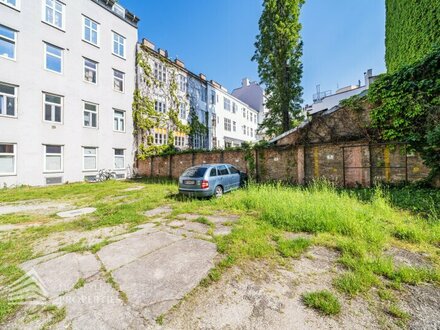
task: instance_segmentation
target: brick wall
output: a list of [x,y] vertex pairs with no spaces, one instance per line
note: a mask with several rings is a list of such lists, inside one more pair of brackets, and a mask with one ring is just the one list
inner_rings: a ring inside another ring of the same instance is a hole
[[376,182],[386,182],[395,183],[407,180],[411,182],[426,178],[430,170],[424,165],[418,155],[407,154],[404,145],[369,145],[362,140],[355,143],[319,144],[305,146],[299,145],[279,146],[251,151],[255,166],[254,173],[249,173],[251,168],[251,162],[246,161],[246,151],[231,151],[181,154],[170,156],[159,156],[138,161],[138,171],[140,175],[148,177],[170,177],[176,179],[182,174],[185,169],[194,165],[217,163],[228,163],[249,174],[260,182],[282,181],[297,184],[306,183],[318,178],[324,178],[339,185],[352,186],[368,186]]

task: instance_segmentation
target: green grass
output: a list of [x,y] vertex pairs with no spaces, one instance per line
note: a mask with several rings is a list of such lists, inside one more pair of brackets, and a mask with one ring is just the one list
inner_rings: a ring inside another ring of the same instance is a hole
[[341,306],[338,300],[331,292],[324,290],[325,291],[312,292],[303,294],[302,297],[304,304],[308,307],[313,308],[325,315],[335,315],[339,314],[341,310]]
[[[264,259],[285,263],[291,257],[298,257],[312,245],[322,245],[339,251],[339,263],[346,269],[333,283],[335,289],[350,296],[366,293],[373,287],[385,290],[384,277],[388,287],[399,289],[402,283],[416,285],[427,281],[440,286],[440,222],[439,218],[440,192],[427,189],[409,188],[393,188],[354,190],[342,190],[325,183],[316,183],[308,187],[291,187],[280,185],[252,185],[218,199],[205,200],[176,198],[177,186],[173,181],[142,180],[138,181],[113,181],[96,184],[75,184],[41,188],[23,187],[0,191],[0,202],[14,202],[33,199],[66,202],[80,207],[88,206],[97,207],[97,212],[69,222],[50,224],[58,217],[32,214],[0,216],[0,223],[45,222],[46,226],[32,227],[20,232],[15,232],[0,240],[0,286],[19,278],[23,274],[18,265],[36,256],[32,250],[33,243],[55,233],[66,231],[85,231],[124,224],[131,229],[148,220],[141,214],[147,210],[166,204],[173,206],[173,217],[185,213],[197,213],[202,215],[223,213],[239,215],[240,221],[234,225],[230,235],[215,238],[219,251],[225,257],[201,284],[207,284],[220,279],[222,273],[231,266],[251,260]],[[432,263],[432,268],[397,267],[391,258],[384,255],[385,248],[394,245],[426,254]],[[105,241],[89,248],[81,241],[63,248],[66,252],[98,251],[109,242]],[[8,305],[0,296],[0,322],[13,312],[15,307]],[[286,232],[309,233],[314,235],[312,240],[302,239],[289,240],[284,239]],[[139,185],[145,186],[143,190],[127,192],[122,190]],[[202,216],[195,221],[213,226],[208,220]],[[118,196],[125,196],[122,204]],[[383,293],[384,300],[389,300]],[[113,282],[111,276],[108,281]]]
[[279,239],[278,242],[278,250],[280,254],[284,257],[292,257],[296,258],[300,257],[303,252],[307,250],[307,248],[311,245],[311,241],[307,239],[303,238],[298,238],[296,239],[289,240]]

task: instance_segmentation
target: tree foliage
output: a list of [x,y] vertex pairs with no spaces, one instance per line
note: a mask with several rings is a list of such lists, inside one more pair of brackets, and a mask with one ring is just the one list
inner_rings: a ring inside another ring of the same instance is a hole
[[253,60],[257,62],[260,79],[266,87],[267,99],[266,105],[270,111],[263,122],[261,128],[266,130],[266,134],[270,136],[277,135],[289,130],[297,123],[301,116],[302,88],[300,84],[303,70],[301,59],[303,46],[300,35],[301,26],[299,22],[300,10],[304,0],[263,0],[263,12],[259,22],[260,33],[255,44],[256,49]]
[[406,65],[409,65],[421,59],[431,51],[433,47],[440,44],[440,1],[436,0],[386,0],[386,9],[387,13],[386,24],[386,62],[389,73],[392,73]]
[[407,142],[414,150],[420,153],[425,162],[432,170],[431,175],[440,175],[440,48],[436,48],[433,52],[413,65],[404,67],[395,73],[383,75],[373,83],[369,90],[368,97],[373,107],[371,117],[373,127],[379,128],[383,140]]

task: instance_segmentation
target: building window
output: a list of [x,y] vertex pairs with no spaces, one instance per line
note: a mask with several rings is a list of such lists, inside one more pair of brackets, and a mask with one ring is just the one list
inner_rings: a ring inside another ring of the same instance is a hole
[[166,83],[167,77],[167,75],[166,66],[162,63],[155,62],[155,66],[154,73],[155,79],[160,82]]
[[253,122],[253,113],[250,113],[249,116],[251,122]]
[[185,137],[183,136],[177,136],[175,137],[175,141],[174,143],[176,147],[184,147],[185,145]]
[[114,131],[121,132],[125,132],[125,113],[124,111],[114,110]]
[[253,137],[253,130],[254,129],[250,128],[250,136]]
[[45,156],[45,167],[44,165],[45,172],[62,172],[63,170],[63,148],[62,146],[52,145],[46,145],[44,146]]
[[211,90],[211,104],[215,104],[216,102],[216,92],[213,90]]
[[244,108],[242,108],[243,118],[246,118],[246,109]]
[[115,32],[113,32],[113,54],[123,58],[125,58],[125,38],[117,33]]
[[234,120],[233,122],[232,125],[233,123],[232,128],[233,132],[236,132],[236,123]]
[[180,118],[182,119],[186,119],[186,107],[185,103],[180,103]]
[[125,84],[125,73],[122,72],[114,69],[113,71],[114,83],[114,90],[120,92],[124,92]]
[[18,1],[20,0],[0,0],[0,3],[3,3],[7,5],[12,7],[17,8],[19,7],[19,3]]
[[230,133],[231,129],[231,120],[227,118],[224,118],[224,127],[225,131],[229,131]]
[[96,171],[98,162],[97,159],[97,148],[93,147],[83,147],[83,170],[86,171]]
[[44,21],[49,24],[61,29],[64,29],[65,24],[64,19],[64,17],[65,5],[59,1],[55,0],[44,0]]
[[83,112],[84,116],[84,127],[93,128],[97,128],[98,124],[98,105],[90,103],[85,102],[84,104],[84,108]]
[[206,87],[202,87],[201,94],[201,101],[203,102],[207,102],[207,89]]
[[257,114],[254,114],[254,123],[257,123]]
[[123,149],[114,149],[114,169],[125,169],[125,150]]
[[0,143],[0,175],[15,175],[16,173],[16,145],[14,144],[8,144]]
[[99,24],[96,22],[92,20],[87,17],[83,17],[83,39],[88,42],[94,45],[98,46],[99,42]]
[[184,76],[180,74],[179,75],[179,88],[181,92],[186,92],[187,90],[187,78]]
[[4,116],[8,116],[15,117],[16,115],[16,97],[17,99],[16,92],[16,87],[0,83],[0,115]]
[[242,126],[243,130],[243,134],[246,135],[246,126],[244,125]]
[[17,33],[13,30],[4,26],[0,25],[0,56],[3,57],[14,60],[16,57],[16,37]]
[[168,139],[167,134],[161,133],[155,133],[155,145],[166,145],[168,143]]
[[63,63],[63,49],[60,48],[49,44],[45,44],[45,69],[54,72],[58,73],[62,73]]
[[232,108],[232,112],[235,114],[237,112],[238,108],[237,104],[234,102],[233,101]]
[[225,97],[224,98],[224,109],[227,111],[231,111],[231,101]]
[[247,127],[247,136],[251,135],[250,134],[250,129],[251,128]]
[[166,113],[166,104],[164,102],[156,101],[155,102],[155,111],[161,113]]
[[97,83],[98,69],[98,63],[88,59],[84,58],[84,80],[87,82],[95,84]]
[[63,97],[55,95],[45,93],[43,94],[44,98],[44,120],[48,122],[58,123],[62,123],[62,115],[63,101]]

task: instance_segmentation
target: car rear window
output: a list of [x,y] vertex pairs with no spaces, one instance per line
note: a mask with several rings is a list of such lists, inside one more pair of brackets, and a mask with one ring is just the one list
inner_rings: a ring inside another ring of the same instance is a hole
[[207,170],[207,168],[205,167],[192,167],[194,168],[190,168],[185,171],[182,176],[187,177],[193,178],[202,177],[204,176]]

